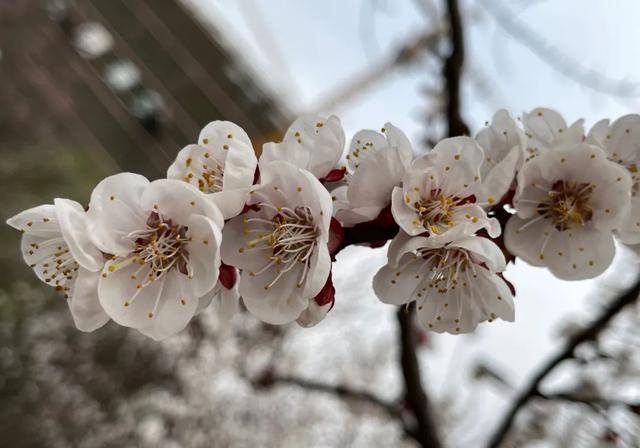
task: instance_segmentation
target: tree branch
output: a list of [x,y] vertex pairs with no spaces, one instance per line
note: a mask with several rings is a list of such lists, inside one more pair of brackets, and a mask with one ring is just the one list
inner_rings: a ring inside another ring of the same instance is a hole
[[614,406],[622,406],[637,414],[640,409],[640,403],[632,402],[626,402],[626,401],[595,396],[584,396],[574,393],[560,392],[562,393],[557,393],[547,394],[539,393],[538,396],[543,399],[551,401],[555,400],[581,404],[583,404],[593,408],[608,408]]
[[450,137],[470,134],[469,130],[461,116],[460,111],[460,81],[463,70],[464,58],[464,36],[462,23],[457,0],[447,0],[447,8],[449,20],[449,32],[452,49],[450,55],[446,58],[443,69],[443,75],[445,82],[448,97],[446,113],[447,113],[448,135]]
[[415,438],[422,447],[437,448],[442,447],[437,433],[431,413],[429,402],[426,394],[423,388],[419,365],[415,349],[415,340],[416,334],[413,321],[413,310],[409,311],[403,307],[398,310],[397,314],[400,330],[399,334],[401,347],[400,360],[405,386],[405,399],[416,420]]
[[492,448],[498,448],[513,425],[516,415],[533,397],[543,396],[539,390],[541,382],[546,378],[549,373],[565,360],[573,358],[575,350],[578,346],[586,342],[594,340],[613,318],[628,305],[636,302],[640,293],[640,278],[626,293],[613,300],[591,324],[568,340],[563,350],[543,365],[524,390],[518,395],[492,437],[488,446]]
[[400,409],[397,403],[385,400],[378,397],[374,394],[366,391],[352,389],[345,385],[332,385],[292,376],[272,376],[266,381],[260,381],[259,385],[263,387],[275,384],[280,384],[296,386],[305,389],[330,394],[345,399],[349,399],[366,403],[378,408],[393,418],[401,418]]

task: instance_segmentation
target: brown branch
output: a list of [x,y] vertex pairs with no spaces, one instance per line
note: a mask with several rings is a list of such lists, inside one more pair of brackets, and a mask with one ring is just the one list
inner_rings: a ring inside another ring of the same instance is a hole
[[398,310],[397,314],[400,330],[400,343],[401,347],[400,360],[405,386],[405,397],[406,403],[416,419],[415,438],[422,447],[437,448],[442,446],[439,439],[431,412],[428,398],[423,388],[420,370],[415,348],[416,344],[416,333],[413,318],[413,310],[409,311],[403,307]]
[[568,340],[563,350],[543,365],[524,390],[518,395],[487,445],[492,448],[498,448],[513,425],[516,415],[533,397],[543,396],[539,390],[541,383],[551,371],[564,361],[573,358],[576,348],[582,344],[594,340],[607,326],[610,321],[614,317],[628,305],[636,302],[640,293],[640,279],[626,293],[613,300],[591,324]]
[[599,408],[604,408],[604,409],[615,406],[625,407],[636,414],[640,408],[640,403],[626,402],[626,401],[595,396],[584,396],[574,393],[560,392],[558,393],[546,394],[540,393],[537,395],[541,398],[550,401],[562,401],[586,405],[597,410]]
[[452,51],[446,59],[443,68],[443,76],[445,81],[448,98],[446,111],[447,115],[448,132],[447,133],[449,137],[464,135],[469,135],[469,130],[461,116],[460,111],[460,81],[463,70],[464,58],[464,36],[462,22],[457,0],[447,0],[447,8],[449,20],[449,31]]
[[260,381],[259,386],[265,387],[277,384],[282,384],[296,386],[305,389],[330,394],[345,399],[349,399],[366,403],[378,408],[393,418],[401,418],[400,408],[397,403],[381,399],[371,392],[353,389],[345,385],[333,385],[314,381],[302,378],[290,376],[279,376],[275,376],[269,377],[267,381]]

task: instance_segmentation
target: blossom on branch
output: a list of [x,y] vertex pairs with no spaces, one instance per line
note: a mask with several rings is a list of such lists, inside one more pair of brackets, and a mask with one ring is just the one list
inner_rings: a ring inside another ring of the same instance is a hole
[[338,117],[332,116],[327,118],[313,115],[299,118],[293,122],[286,132],[282,142],[277,143],[273,142],[264,143],[259,163],[261,172],[264,166],[274,161],[285,161],[310,172],[319,179],[324,179],[336,169],[344,151],[345,139],[344,131]]
[[219,276],[221,232],[223,221],[222,214],[209,198],[193,186],[182,181],[163,179],[152,182],[141,176],[129,173],[121,173],[107,178],[100,182],[92,193],[88,212],[90,235],[95,245],[111,257],[102,271],[98,286],[99,299],[106,313],[118,324],[134,328],[155,339],[160,340],[176,333],[186,326],[216,284]]
[[77,328],[82,331],[94,331],[108,322],[109,318],[100,305],[97,290],[99,275],[105,260],[102,254],[89,240],[86,213],[79,203],[66,199],[56,199],[53,205],[42,205],[26,210],[11,218],[6,223],[23,233],[21,248],[25,262],[31,267],[38,278],[64,295]]
[[585,136],[584,128],[582,119],[576,121],[571,126],[567,126],[566,122],[562,116],[557,112],[551,109],[543,108],[537,108],[528,113],[523,113],[522,120],[525,134],[527,138],[525,160],[528,161],[541,154],[550,151],[569,149],[583,141]]
[[176,159],[167,172],[167,178],[172,179],[183,180],[196,187],[213,201],[222,213],[226,220],[237,215],[242,211],[254,179],[257,161],[251,142],[245,131],[235,124],[225,121],[214,121],[205,126],[200,133],[197,144],[188,145],[180,151]]
[[458,229],[447,234],[448,238],[412,237],[402,231],[389,245],[387,265],[380,269],[373,279],[374,292],[382,302],[396,306],[416,302],[418,320],[425,329],[455,334],[472,332],[480,322],[498,319],[513,321],[515,317],[513,295],[508,284],[500,275],[506,268],[505,258],[498,246],[485,237],[463,235]]
[[[485,227],[491,236],[496,237],[501,233],[498,221],[488,217],[481,205],[487,205],[477,203],[477,195],[481,188],[480,167],[485,155],[474,139],[467,137],[446,138],[438,143],[432,151],[415,160],[403,178],[402,187],[395,187],[392,194],[392,211],[397,224],[408,234],[414,236],[425,233],[431,236],[443,236],[450,231],[460,231],[459,227],[464,227],[463,233],[470,235]],[[494,203],[497,199],[490,197],[488,203]]]
[[297,320],[308,307],[313,306],[314,299],[326,285],[331,270],[331,261],[328,247],[332,205],[330,194],[312,173],[287,162],[275,161],[261,165],[260,183],[253,187],[250,195],[248,211],[228,222],[223,232],[222,257],[224,262],[241,270],[239,291],[248,310],[262,321],[273,324],[284,324]]
[[331,192],[335,202],[334,207],[334,215],[342,225],[348,227],[375,219],[384,208],[391,203],[391,193],[396,186],[400,185],[403,176],[410,165],[413,155],[412,145],[402,131],[390,123],[386,123],[381,133],[369,130],[362,130],[355,134],[352,140],[347,158],[350,173],[347,177],[347,185],[338,187]]
[[612,230],[618,227],[630,207],[631,179],[627,170],[608,160],[605,153],[597,147],[582,143],[568,150],[547,152],[526,163],[518,175],[518,185],[513,203],[518,212],[507,223],[505,231],[505,244],[510,252],[532,265],[548,267],[554,275],[562,279],[573,280],[592,278],[603,272],[612,262],[615,251]]

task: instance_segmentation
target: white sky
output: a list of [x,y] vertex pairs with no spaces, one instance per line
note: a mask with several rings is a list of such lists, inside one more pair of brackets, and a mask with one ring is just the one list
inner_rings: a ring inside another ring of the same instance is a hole
[[[371,67],[400,42],[424,29],[426,23],[412,1],[336,0],[315,1],[247,0],[232,2],[221,0],[183,0],[194,5],[199,15],[217,25],[229,42],[248,57],[254,67],[297,111],[310,108],[343,82]],[[485,323],[473,336],[434,336],[434,350],[424,352],[422,358],[427,386],[436,398],[444,399],[446,395],[463,389],[474,360],[490,358],[516,385],[521,385],[534,367],[559,346],[558,326],[568,318],[589,310],[588,293],[599,280],[573,283],[557,280],[544,270],[518,263],[507,271],[507,277],[517,286],[516,323]],[[505,107],[515,115],[537,106],[553,107],[563,113],[569,122],[584,117],[588,126],[603,117],[613,118],[638,109],[638,100],[619,100],[587,89],[559,74],[500,29],[476,1],[463,3],[468,7],[466,35],[467,49],[467,75],[464,89],[463,112],[474,133],[498,108]],[[611,0],[513,1],[508,3],[522,20],[547,41],[587,69],[594,69],[610,78],[632,80],[640,70],[640,29],[637,25],[640,14],[640,3],[636,0],[617,0],[613,9]],[[361,128],[380,128],[385,121],[390,121],[404,129],[417,145],[422,134],[421,115],[429,103],[420,92],[425,84],[434,82],[434,74],[420,67],[397,73],[336,112],[342,118],[348,137]],[[384,260],[384,250],[352,249],[347,259],[339,260],[334,269],[338,303],[331,314],[364,313],[350,319],[358,329],[391,339],[396,337],[393,309],[378,302],[371,290],[370,279]],[[481,440],[497,422],[507,401],[494,389],[487,387],[479,391],[483,407],[470,431],[471,440]],[[344,319],[332,321],[330,314],[324,323],[313,329],[298,333],[293,349],[309,354],[311,366],[314,349],[320,341],[338,341]],[[471,80],[480,77],[486,88],[480,92]]]

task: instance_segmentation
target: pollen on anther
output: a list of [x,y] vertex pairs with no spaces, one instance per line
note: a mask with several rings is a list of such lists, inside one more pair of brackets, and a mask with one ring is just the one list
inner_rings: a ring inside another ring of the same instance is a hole
[[207,152],[206,152],[202,155],[206,158],[209,158],[210,154]]
[[460,160],[460,154],[456,154],[456,155],[452,157],[456,160]]
[[238,250],[239,253],[244,253],[244,248],[240,247]]
[[297,192],[301,192],[302,191],[302,187],[298,186],[296,189]]
[[154,317],[154,315],[151,311],[148,315],[149,320],[150,319]]
[[190,204],[191,206],[195,206],[195,202],[193,201],[191,201]]
[[109,265],[108,267],[108,271],[110,272],[114,272],[116,269],[114,265]]
[[595,261],[591,260],[588,262],[589,266],[594,266],[594,262]]
[[233,137],[233,136],[230,132],[227,136],[228,139],[232,139]]
[[208,240],[203,240],[203,242],[206,246],[208,244]]
[[190,157],[186,159],[185,164],[188,168],[190,166],[192,162],[192,158]]
[[110,198],[111,201],[115,200],[115,196],[113,195],[111,195]]
[[183,297],[180,301],[180,302],[182,305],[186,305],[186,301]]
[[206,138],[203,139],[203,144],[208,144],[209,140]]
[[491,196],[489,196],[487,200],[489,204],[494,204],[496,201],[495,197]]

